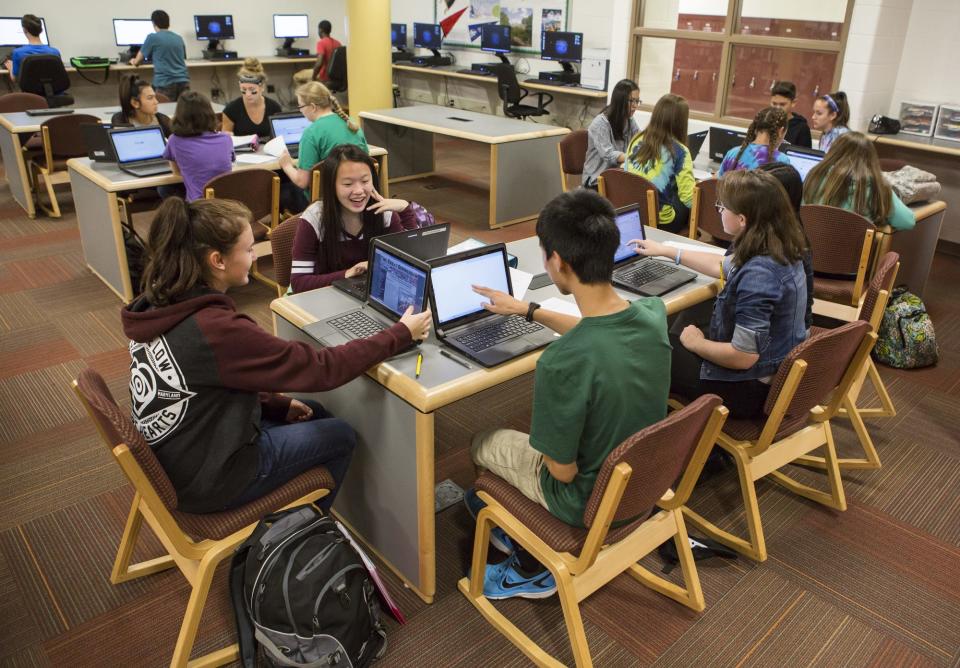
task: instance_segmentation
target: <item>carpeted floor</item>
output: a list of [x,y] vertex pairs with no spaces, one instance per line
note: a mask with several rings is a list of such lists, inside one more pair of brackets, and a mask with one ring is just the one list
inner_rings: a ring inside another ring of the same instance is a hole
[[[844,514],[827,510],[762,481],[757,488],[771,558],[761,565],[745,560],[700,562],[699,569],[708,608],[698,615],[622,576],[583,603],[588,641],[597,666],[799,666],[959,666],[960,660],[960,306],[955,287],[960,281],[960,258],[937,256],[926,301],[937,328],[942,358],[937,368],[907,372],[881,370],[899,411],[895,418],[869,424],[884,464],[882,470],[844,475],[849,508]],[[27,219],[0,178],[0,542],[0,666],[166,666],[189,594],[185,580],[174,570],[114,587],[108,577],[132,492],[68,387],[69,381],[86,365],[103,373],[115,395],[127,401],[128,352],[119,325],[119,300],[86,269],[68,192],[63,219]],[[387,579],[410,623],[401,628],[391,623],[385,666],[521,666],[526,659],[487,625],[454,587],[468,566],[472,527],[466,510],[456,506],[437,516],[438,592],[434,605],[426,606],[389,574]],[[496,424],[527,428],[532,384],[525,378],[445,409],[438,418],[437,476],[468,485],[472,476],[465,448],[472,432]],[[531,223],[493,234],[474,223],[483,203],[468,175],[396,186],[394,194],[421,201],[458,224],[454,237],[513,238],[532,234]],[[504,601],[517,623],[567,663],[571,660],[558,601]],[[708,516],[742,529],[742,510],[732,471],[696,488],[693,505]],[[233,621],[227,602],[225,572],[221,569],[205,614],[196,652],[205,652],[231,641]],[[240,308],[269,329],[270,289],[254,284],[232,293]],[[834,428],[841,451],[855,443],[852,431],[841,419]],[[139,556],[159,555],[160,544],[147,532]]]

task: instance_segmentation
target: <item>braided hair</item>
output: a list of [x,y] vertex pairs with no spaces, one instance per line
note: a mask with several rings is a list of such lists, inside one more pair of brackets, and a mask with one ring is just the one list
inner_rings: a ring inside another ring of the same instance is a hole
[[357,133],[359,129],[359,125],[354,121],[344,112],[340,104],[335,97],[326,86],[319,82],[312,81],[299,86],[295,91],[297,96],[306,104],[313,104],[322,109],[330,109],[340,117],[347,125],[351,132]]
[[[742,144],[731,169],[736,169],[743,154],[747,147],[755,141],[760,132],[767,132],[772,149],[773,140],[779,130],[787,128],[788,116],[786,111],[778,107],[771,106],[762,109],[758,112],[749,127],[745,138]],[[768,150],[767,157],[767,163],[772,159],[773,150]]]

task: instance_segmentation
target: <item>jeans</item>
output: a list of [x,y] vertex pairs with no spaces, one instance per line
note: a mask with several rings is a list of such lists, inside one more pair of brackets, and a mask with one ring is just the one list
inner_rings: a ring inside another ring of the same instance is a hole
[[171,102],[175,102],[183,92],[189,89],[189,82],[177,82],[169,85],[156,88],[156,92],[165,95]]
[[310,421],[289,423],[262,419],[261,424],[261,434],[257,442],[259,453],[259,465],[257,474],[245,490],[227,505],[226,509],[235,508],[265,495],[307,470],[321,465],[328,469],[336,483],[336,488],[317,503],[324,511],[328,511],[345,477],[356,443],[356,435],[351,426],[343,420],[334,417],[317,402],[303,400],[314,412]]

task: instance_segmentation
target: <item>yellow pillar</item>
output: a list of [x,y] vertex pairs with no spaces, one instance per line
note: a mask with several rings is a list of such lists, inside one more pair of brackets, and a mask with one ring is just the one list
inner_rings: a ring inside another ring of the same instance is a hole
[[347,0],[346,9],[348,36],[347,60],[348,78],[348,95],[350,115],[356,118],[361,111],[390,108],[393,104],[392,85],[392,65],[390,35],[391,0]]

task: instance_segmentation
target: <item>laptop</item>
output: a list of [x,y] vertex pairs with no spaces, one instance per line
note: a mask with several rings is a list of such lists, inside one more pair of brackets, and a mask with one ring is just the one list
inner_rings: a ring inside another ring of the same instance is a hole
[[485,367],[491,367],[508,361],[545,346],[556,338],[553,332],[537,323],[527,323],[524,317],[515,315],[507,316],[494,314],[483,307],[486,299],[473,291],[472,285],[481,285],[512,294],[506,249],[503,242],[473,249],[431,260],[430,299],[437,339]]
[[290,156],[294,158],[298,157],[300,140],[303,132],[312,122],[306,118],[299,112],[290,112],[292,113],[277,114],[270,117],[271,135],[273,138],[282,136],[286,145],[287,150]]
[[709,156],[711,160],[718,163],[722,163],[724,157],[728,151],[732,148],[741,146],[747,137],[745,132],[711,126],[709,130]]
[[86,146],[89,159],[98,162],[106,162],[113,163],[117,161],[113,148],[108,136],[110,125],[106,125],[98,123],[86,123],[80,125],[81,135]]
[[[446,223],[421,228],[376,236],[371,241],[370,250],[368,257],[372,256],[373,240],[378,240],[423,261],[427,261],[445,255],[447,250],[450,231],[450,225]],[[332,282],[333,286],[361,301],[365,300],[367,296],[367,275],[363,274],[349,278],[338,279]]]
[[616,210],[615,221],[620,233],[620,244],[615,253],[612,283],[619,287],[644,296],[659,296],[694,280],[698,274],[653,258],[638,255],[627,242],[634,239],[645,239],[645,232],[640,213],[640,205],[630,205]]
[[369,268],[366,277],[368,284],[368,295],[362,308],[350,310],[304,327],[304,331],[325,345],[332,346],[343,344],[355,339],[368,337],[388,328],[397,322],[404,313],[408,306],[413,305],[415,312],[422,312],[426,305],[426,293],[430,268],[429,264],[392,247],[376,238],[372,243]]
[[162,129],[158,126],[137,128],[116,128],[108,130],[108,135],[117,160],[118,167],[123,171],[138,177],[145,177],[173,173],[169,163],[163,156],[165,143]]
[[687,145],[691,156],[691,160],[696,160],[697,157],[708,134],[708,129],[703,131],[694,133],[688,135],[688,141]]
[[792,166],[798,171],[804,182],[808,173],[823,160],[826,152],[789,145],[783,145],[779,148],[780,152],[788,157]]

